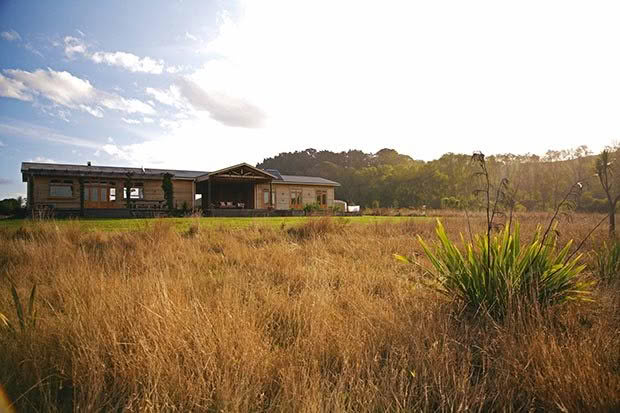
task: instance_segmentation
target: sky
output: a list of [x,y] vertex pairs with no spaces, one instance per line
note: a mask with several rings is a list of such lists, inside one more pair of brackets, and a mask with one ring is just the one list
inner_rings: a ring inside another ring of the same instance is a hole
[[383,148],[393,148],[416,159],[433,160],[445,153],[537,153],[588,145],[595,153],[620,138],[620,2],[614,1],[404,1],[274,1],[108,0],[100,2],[0,0],[0,199],[26,194],[20,173],[21,162],[28,161],[186,169],[211,171],[242,162],[256,163],[282,152],[311,148],[338,151],[357,149],[374,153]]

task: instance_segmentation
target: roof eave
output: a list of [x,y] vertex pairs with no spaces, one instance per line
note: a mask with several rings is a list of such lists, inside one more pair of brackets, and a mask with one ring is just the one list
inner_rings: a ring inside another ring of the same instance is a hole
[[223,172],[227,170],[233,169],[241,167],[248,167],[260,173],[267,175],[273,179],[277,179],[277,177],[265,171],[255,167],[247,163],[243,162],[242,163],[211,172],[206,175],[210,176],[214,176]]
[[[128,173],[118,172],[109,172],[87,171],[56,170],[58,169],[51,170],[41,169],[28,170],[21,169],[23,180],[26,183],[26,175],[45,176],[63,176],[86,177],[113,178],[124,178],[128,176]],[[160,179],[163,177],[164,173],[131,173],[132,179]],[[187,180],[194,181],[195,177],[183,177],[172,174],[172,180]]]
[[332,183],[327,183],[307,182],[296,182],[280,180],[278,181],[273,181],[273,184],[297,185],[304,185],[323,186],[327,186],[338,187],[342,186],[340,184],[336,182]]

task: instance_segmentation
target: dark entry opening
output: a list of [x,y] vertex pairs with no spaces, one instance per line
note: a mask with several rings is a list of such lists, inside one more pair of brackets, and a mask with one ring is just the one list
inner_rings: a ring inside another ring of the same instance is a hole
[[[254,182],[237,182],[229,180],[221,180],[214,179],[209,186],[208,181],[201,182],[197,188],[202,194],[202,203],[203,209],[255,209],[254,190]],[[209,197],[209,188],[210,187],[211,193]],[[210,199],[211,205],[208,204]]]

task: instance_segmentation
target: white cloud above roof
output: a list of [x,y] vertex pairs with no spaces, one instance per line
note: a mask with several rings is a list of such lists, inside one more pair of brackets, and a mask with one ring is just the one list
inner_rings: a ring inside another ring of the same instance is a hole
[[133,72],[142,72],[156,74],[161,74],[164,69],[164,61],[160,59],[158,61],[147,56],[142,58],[134,54],[130,53],[117,51],[118,52],[95,52],[89,57],[96,63],[104,63],[111,66],[118,66]]
[[8,76],[0,78],[0,93],[4,96],[22,100],[33,100],[33,96],[39,96],[49,100],[54,103],[72,109],[78,109],[97,117],[103,117],[103,108],[109,109],[131,114],[136,113],[147,115],[152,115],[156,113],[153,107],[137,99],[131,98],[125,98],[117,94],[103,91],[92,86],[90,82],[65,71],[58,71],[48,68],[48,70],[38,69],[32,72],[14,69],[8,69],[3,72]]
[[20,82],[33,93],[39,94],[58,104],[69,107],[73,107],[80,103],[92,100],[96,93],[95,89],[88,80],[83,80],[65,71],[58,72],[51,69],[46,70],[40,69],[30,72],[22,70],[8,69],[3,71],[14,80]]
[[171,73],[175,73],[181,70],[181,67],[173,66],[166,68],[164,60],[160,59],[155,59],[147,56],[143,57],[138,56],[132,53],[121,51],[110,52],[100,51],[91,52],[87,44],[84,39],[71,36],[64,37],[64,50],[65,54],[68,58],[72,58],[76,55],[82,55],[89,59],[95,63],[119,67],[134,72],[139,72],[155,74],[161,74],[165,69]]

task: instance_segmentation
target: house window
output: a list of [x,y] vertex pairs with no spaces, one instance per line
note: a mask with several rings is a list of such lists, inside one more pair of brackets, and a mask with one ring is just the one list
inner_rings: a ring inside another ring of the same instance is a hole
[[[268,206],[269,204],[269,190],[265,189],[263,191],[263,202],[265,206]],[[275,205],[276,203],[276,192],[274,191],[272,191],[272,205]]]
[[[143,187],[132,187],[130,188],[129,189],[129,198],[132,199],[144,199],[144,192]],[[124,199],[127,199],[127,192],[128,188],[126,186],[124,189]]]
[[73,188],[71,180],[66,180],[62,182],[59,180],[51,180],[49,187],[49,196],[57,198],[73,198]]
[[296,208],[301,208],[303,205],[303,201],[302,190],[296,189],[291,189],[290,193],[291,195],[291,207]]
[[319,206],[324,207],[327,205],[327,192],[323,190],[317,190],[316,193],[316,202]]
[[[129,189],[129,198],[132,199],[144,199],[144,191],[143,184],[141,183],[136,183],[130,188]],[[123,196],[126,200],[128,196],[128,188],[124,187],[124,192]]]
[[116,201],[116,189],[115,187],[111,187],[109,191],[110,191],[109,201]]

